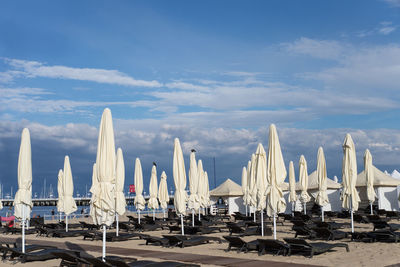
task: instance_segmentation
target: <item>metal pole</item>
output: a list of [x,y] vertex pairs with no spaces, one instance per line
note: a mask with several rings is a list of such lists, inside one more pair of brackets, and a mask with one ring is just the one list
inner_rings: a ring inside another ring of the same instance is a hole
[[370,204],[370,214],[373,215],[373,205],[371,201]]
[[106,252],[106,226],[104,223],[103,228],[103,241],[102,254],[102,258],[103,262],[105,262]]
[[65,217],[66,223],[66,232],[68,232],[68,216],[66,213]]
[[194,209],[192,209],[192,227],[194,227],[194,219],[195,221],[194,213]]
[[116,236],[119,236],[119,216],[117,212],[116,215]]
[[155,221],[155,210],[153,208],[153,221]]
[[323,223],[324,221],[324,210],[322,206],[321,207],[322,221]]
[[352,195],[350,195],[350,205],[351,221],[351,228],[353,234],[354,232],[354,227],[353,214],[352,199]]
[[26,217],[25,212],[25,204],[22,204],[22,253],[25,253],[25,215]]
[[248,208],[246,204],[245,206],[245,212],[246,218],[248,215]]
[[276,238],[276,215],[274,212],[273,217],[273,229],[274,227],[273,232],[273,236],[275,240]]
[[305,201],[303,205],[304,207],[304,213],[306,216],[306,203]]
[[264,231],[263,216],[263,210],[261,210],[261,235],[264,236]]
[[199,208],[199,223],[201,220],[201,208]]
[[184,235],[184,229],[183,220],[183,216],[181,213],[181,223],[182,235]]
[[138,222],[140,225],[140,208],[138,211]]
[[254,220],[255,223],[256,221],[256,212],[257,211],[253,210]]

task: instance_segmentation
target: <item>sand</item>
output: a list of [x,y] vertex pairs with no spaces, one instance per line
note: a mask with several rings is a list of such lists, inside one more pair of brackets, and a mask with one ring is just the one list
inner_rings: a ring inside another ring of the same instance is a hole
[[[351,242],[349,238],[338,241],[328,241],[331,242],[340,242],[348,244],[351,252],[346,252],[345,248],[337,248],[333,251],[329,252],[309,258],[300,255],[284,256],[264,255],[259,257],[256,252],[242,253],[238,253],[235,251],[227,252],[223,251],[227,248],[227,243],[211,243],[194,247],[180,248],[165,248],[157,246],[146,246],[144,240],[133,240],[118,242],[107,242],[107,248],[132,248],[140,250],[146,250],[194,254],[207,256],[220,256],[237,258],[241,259],[273,261],[279,262],[304,264],[308,265],[331,266],[383,266],[400,263],[400,259],[398,256],[400,253],[400,243],[369,243]],[[34,234],[27,236],[28,243],[34,244],[37,241],[41,242],[45,241],[58,242],[60,246],[68,242],[78,245],[95,245],[101,247],[102,242],[85,240],[81,237],[71,238],[56,238],[36,237]],[[294,237],[294,234],[290,231],[292,224],[285,221],[283,226],[277,224],[277,238],[281,240],[285,237]],[[42,263],[29,263],[30,266],[58,266],[60,260],[53,260]],[[364,224],[355,224],[355,231],[367,231],[372,230],[372,225]],[[143,232],[150,235],[159,236],[170,233],[167,229],[162,231]],[[95,256],[100,256],[98,248],[87,252]],[[221,237],[228,234],[227,232],[209,234],[209,236],[214,236]],[[261,237],[253,236],[248,236],[243,239],[249,241]],[[140,259],[150,259],[134,255],[119,255],[133,257]],[[15,238],[18,236],[2,235],[3,238]],[[343,219],[335,219],[335,221],[344,222],[349,222],[349,220]],[[13,266],[27,266],[28,264],[22,264],[18,263]],[[350,228],[345,228],[344,231],[350,232]],[[1,264],[13,264],[6,261]],[[72,221],[70,223],[77,223],[78,221]],[[120,221],[126,221],[123,217]],[[396,221],[391,221],[391,223],[396,223]],[[161,259],[151,259],[155,261]]]

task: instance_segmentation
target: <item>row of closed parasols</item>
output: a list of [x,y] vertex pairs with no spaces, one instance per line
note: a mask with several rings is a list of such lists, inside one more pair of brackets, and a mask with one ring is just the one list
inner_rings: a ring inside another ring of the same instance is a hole
[[[103,112],[100,124],[96,160],[93,167],[92,185],[90,191],[92,195],[90,205],[90,214],[94,223],[103,226],[103,259],[105,255],[106,249],[105,243],[106,237],[106,227],[111,225],[118,216],[125,214],[126,201],[123,193],[125,174],[124,162],[121,148],[115,152],[115,144],[112,118],[110,109],[106,108]],[[190,158],[190,169],[189,173],[190,191],[190,198],[186,192],[186,173],[182,150],[178,138],[174,139],[173,174],[175,187],[174,204],[176,212],[182,219],[182,235],[183,233],[183,218],[188,207],[193,212],[200,212],[200,208],[206,208],[210,205],[208,179],[207,173],[203,169],[201,160],[196,164],[195,153],[193,149]],[[15,196],[14,205],[15,217],[22,221],[22,251],[25,252],[25,230],[27,218],[29,218],[32,207],[32,162],[30,136],[29,130],[25,128],[22,132],[18,163],[18,190]],[[73,186],[72,173],[69,158],[67,155],[64,161],[64,169],[58,172],[58,192],[59,198],[57,204],[58,211],[68,215],[77,210],[73,195]],[[164,211],[167,207],[169,200],[165,171],[161,176],[159,191],[157,187],[157,179],[156,164],[153,164],[150,182],[150,198],[147,204],[149,208],[154,210],[159,208],[159,202]],[[142,194],[143,190],[143,175],[140,161],[137,157],[135,164],[134,182],[136,191],[135,204],[140,216],[140,212],[145,206],[145,200]],[[66,231],[68,231],[68,222],[66,217]]]

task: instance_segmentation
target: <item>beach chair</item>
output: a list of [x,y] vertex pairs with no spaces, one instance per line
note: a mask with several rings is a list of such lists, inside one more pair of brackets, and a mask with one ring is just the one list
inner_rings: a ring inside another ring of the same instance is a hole
[[145,240],[146,240],[146,245],[152,244],[153,245],[164,246],[168,246],[169,242],[169,239],[160,237],[151,236],[147,236],[142,238]]
[[95,230],[99,229],[99,226],[95,224],[90,224],[83,221],[81,221],[79,222],[82,228],[82,229]]
[[314,239],[318,236],[317,235],[315,231],[311,229],[306,226],[294,226],[293,225],[292,230],[295,231],[295,238],[297,238],[299,236],[304,236],[306,238],[310,239]]
[[85,236],[88,232],[88,230],[74,230],[66,232],[65,230],[57,230],[53,232],[52,233],[52,237],[64,238],[69,237],[74,237]]
[[276,255],[283,254],[281,255],[286,256],[288,254],[289,250],[289,246],[283,242],[279,240],[269,239],[257,239],[259,247],[258,252],[259,255],[263,255],[267,252],[271,252],[275,254]]
[[239,250],[236,252],[247,252],[251,250],[259,250],[258,242],[259,241],[255,240],[248,242],[245,241],[239,237],[235,236],[223,236],[223,238],[227,240],[229,243],[228,247],[225,251],[229,252],[232,248],[236,248]]
[[353,220],[358,223],[369,223],[368,219],[365,217],[359,214],[353,214]]
[[376,214],[372,215],[366,215],[367,220],[369,223],[373,223],[375,222],[379,223],[382,222],[386,222],[390,221],[390,218],[383,218],[378,215],[374,215]]
[[368,232],[352,232],[351,235],[351,241],[360,242],[365,242],[370,243],[375,242],[375,240],[373,236]]
[[51,252],[54,256],[61,260],[59,267],[72,267],[86,265],[90,265],[90,262],[87,261],[80,257],[80,252],[76,251],[69,250],[66,250],[62,251],[55,251]]
[[374,221],[372,222],[374,227],[373,230],[375,231],[377,229],[387,229],[392,231],[396,231],[396,230],[400,229],[400,225],[396,224],[389,224],[385,221]]
[[345,238],[347,238],[348,234],[348,233],[342,231],[336,230],[331,230],[327,228],[315,228],[312,230],[316,232],[316,237],[328,240],[337,240]]
[[[18,257],[23,254],[22,252],[22,248],[17,246],[16,243],[14,247],[7,246],[3,247],[5,246],[0,247],[0,251],[2,254],[2,258],[3,260],[7,258],[12,259]],[[25,253],[33,252],[35,251],[47,249],[53,249],[57,248],[52,246],[34,245],[26,245],[25,248]]]
[[61,249],[55,248],[50,248],[52,249],[46,248],[48,249],[44,249],[30,252],[22,253],[20,254],[18,259],[23,263],[37,261],[45,261],[58,258],[53,254],[51,253],[59,251],[66,251]]
[[383,242],[392,242],[397,243],[400,239],[400,233],[395,232],[388,230],[376,230],[378,231],[369,232],[369,235],[372,237],[374,241]]
[[400,220],[400,213],[397,211],[387,211],[386,213],[386,217],[391,219],[394,218],[398,220]]
[[349,248],[347,244],[341,243],[333,243],[317,242],[309,243],[305,240],[303,239],[289,238],[284,238],[284,240],[289,246],[289,250],[288,255],[290,256],[293,252],[296,253],[308,254],[311,259],[315,254],[319,254],[327,252],[331,250],[336,247],[342,247],[346,248],[346,251],[349,252]]

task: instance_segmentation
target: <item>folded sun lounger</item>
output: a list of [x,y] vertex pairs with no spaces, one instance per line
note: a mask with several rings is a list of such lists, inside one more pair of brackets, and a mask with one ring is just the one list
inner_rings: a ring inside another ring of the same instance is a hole
[[290,256],[293,252],[297,253],[308,254],[311,258],[315,254],[319,254],[327,252],[336,247],[342,247],[346,248],[346,251],[349,252],[349,248],[347,244],[341,243],[333,243],[317,242],[309,243],[305,240],[303,239],[289,238],[284,238],[284,240],[289,246],[289,251],[288,255]]

